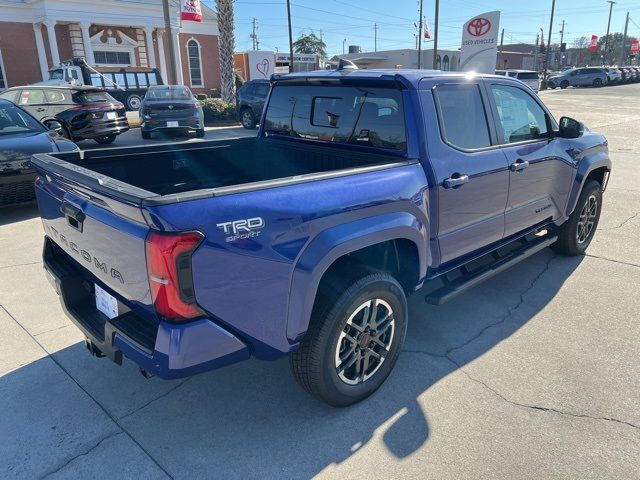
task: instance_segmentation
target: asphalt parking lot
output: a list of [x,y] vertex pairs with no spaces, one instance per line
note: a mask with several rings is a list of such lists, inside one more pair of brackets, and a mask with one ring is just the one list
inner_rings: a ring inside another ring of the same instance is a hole
[[[393,374],[375,396],[349,409],[332,409],[305,394],[293,380],[287,359],[271,363],[250,361],[181,381],[145,380],[131,361],[120,366],[88,356],[80,333],[66,318],[41,269],[42,227],[34,206],[0,210],[0,433],[0,478],[309,478],[494,478],[623,479],[640,478],[640,165],[637,126],[640,121],[640,84],[607,88],[555,90],[540,94],[556,115],[571,115],[608,137],[614,169],[604,200],[601,224],[586,257],[564,258],[547,249],[444,306],[428,306],[419,292],[412,297],[407,342]],[[210,130],[207,137],[226,134]]]

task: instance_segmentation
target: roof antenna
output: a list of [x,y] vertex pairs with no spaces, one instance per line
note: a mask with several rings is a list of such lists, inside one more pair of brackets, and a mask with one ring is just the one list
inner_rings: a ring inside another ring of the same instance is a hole
[[358,68],[355,64],[355,63],[347,59],[340,59],[338,63],[337,69],[338,71],[345,70],[357,70]]

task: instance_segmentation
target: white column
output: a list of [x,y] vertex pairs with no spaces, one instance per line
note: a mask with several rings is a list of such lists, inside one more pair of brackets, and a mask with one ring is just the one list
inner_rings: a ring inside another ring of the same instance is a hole
[[80,26],[81,30],[86,62],[91,66],[95,65],[95,60],[91,43],[91,40],[89,31],[90,23],[82,22],[81,21]]
[[164,30],[158,29],[156,32],[157,36],[158,50],[159,59],[160,63],[160,69],[163,81],[168,84],[167,69],[165,57],[164,42]]
[[46,53],[42,33],[42,23],[35,23],[33,26],[34,30],[36,45],[39,64],[42,76],[42,80],[48,80],[48,67]]
[[184,85],[184,82],[182,66],[181,53],[179,37],[179,29],[172,29],[172,33],[171,37],[174,44],[175,60],[177,77],[176,82],[179,85]]
[[153,37],[152,33],[153,31],[153,27],[144,27],[144,30],[146,38],[147,49],[148,65],[152,68],[156,68],[155,49],[153,41]]
[[49,46],[51,54],[53,66],[58,66],[60,63],[60,59],[55,30],[56,21],[48,20],[42,23],[47,27],[47,31],[49,42]]

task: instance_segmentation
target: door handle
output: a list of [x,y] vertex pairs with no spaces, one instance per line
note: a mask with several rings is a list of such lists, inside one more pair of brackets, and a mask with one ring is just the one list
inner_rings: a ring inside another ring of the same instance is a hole
[[521,159],[519,159],[515,161],[517,162],[511,163],[509,167],[512,172],[520,171],[525,169],[529,166],[529,162],[528,161],[524,161]]
[[451,177],[444,180],[443,184],[444,188],[450,189],[451,188],[455,188],[460,186],[469,182],[469,176],[465,174],[454,173]]
[[81,232],[83,231],[83,223],[86,217],[80,208],[65,201],[64,200],[59,210],[66,216],[68,222],[72,227]]

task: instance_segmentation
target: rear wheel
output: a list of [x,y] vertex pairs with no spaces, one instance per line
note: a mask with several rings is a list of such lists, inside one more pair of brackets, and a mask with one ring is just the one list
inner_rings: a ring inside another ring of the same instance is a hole
[[602,87],[603,83],[602,79],[601,78],[597,78],[593,80],[593,86],[597,88]]
[[117,135],[113,134],[109,135],[107,135],[94,138],[95,141],[100,144],[109,144],[113,142],[116,139]]
[[602,191],[601,186],[596,180],[589,180],[585,185],[581,193],[575,208],[568,220],[561,226],[558,235],[558,241],[554,244],[553,248],[560,253],[571,256],[583,254],[591,242],[596,231],[600,216],[602,205]]
[[249,129],[254,129],[256,126],[256,121],[255,116],[250,108],[246,108],[242,110],[240,115],[241,119],[241,123],[244,128]]
[[309,392],[332,406],[343,407],[363,400],[379,388],[391,372],[401,351],[407,329],[407,303],[403,289],[392,276],[382,273],[367,274],[343,287],[337,288],[333,295],[323,295],[318,298],[308,330],[298,350],[290,356],[292,370],[299,384]]
[[133,111],[138,111],[141,107],[142,101],[142,97],[136,94],[131,94],[126,98],[125,103],[127,107],[128,110]]

